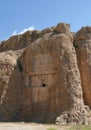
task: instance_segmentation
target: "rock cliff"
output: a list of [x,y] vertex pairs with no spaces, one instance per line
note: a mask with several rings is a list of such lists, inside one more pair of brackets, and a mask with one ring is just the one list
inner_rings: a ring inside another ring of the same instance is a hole
[[45,29],[41,31],[36,30],[34,31],[29,31],[21,35],[12,36],[12,37],[5,41],[2,41],[0,45],[0,121],[19,121],[36,122],[45,123],[68,124],[91,124],[91,110],[90,112],[91,104],[91,98],[90,91],[91,87],[90,74],[91,63],[90,59],[91,55],[90,49],[91,50],[90,44],[91,40],[91,27],[84,27],[76,33],[72,33],[70,30],[70,24],[60,23],[57,26]]

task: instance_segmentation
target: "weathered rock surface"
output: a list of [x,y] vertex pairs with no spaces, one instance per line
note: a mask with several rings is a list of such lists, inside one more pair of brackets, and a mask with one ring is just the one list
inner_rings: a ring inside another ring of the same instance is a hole
[[23,48],[27,46],[37,39],[37,37],[38,39],[40,35],[40,31],[34,30],[36,31],[28,31],[25,33],[21,35],[18,35],[10,37],[8,40],[4,41],[1,42],[0,49],[1,53],[2,51],[13,50],[18,50]]
[[83,91],[83,95],[85,104],[91,107],[91,27],[83,27],[82,29],[78,31],[75,35],[74,41],[74,45],[76,49],[77,57],[78,61],[78,65],[80,72],[81,76],[81,80]]
[[23,82],[23,78],[20,71],[19,70],[17,66],[17,58],[21,55],[22,51],[22,50],[20,51],[15,51],[17,52],[9,51],[0,53],[0,121],[12,121],[19,120],[21,107],[22,101],[21,103],[22,97],[22,93],[24,84]]
[[71,32],[70,31],[70,24],[59,23],[54,29],[53,31],[57,33],[63,33],[66,34],[70,39],[72,43],[73,41],[73,37]]
[[[0,49],[0,121],[25,121],[46,123],[67,124],[86,124],[91,123],[91,114],[90,107],[91,109],[90,82],[90,62],[91,64],[90,57],[90,48],[91,27],[85,27],[83,28],[75,34],[70,32],[70,24],[59,23],[57,26],[50,28],[45,29],[41,31],[29,31],[21,35],[14,36],[6,41],[1,42]],[[73,36],[74,38],[74,45],[73,42]]]

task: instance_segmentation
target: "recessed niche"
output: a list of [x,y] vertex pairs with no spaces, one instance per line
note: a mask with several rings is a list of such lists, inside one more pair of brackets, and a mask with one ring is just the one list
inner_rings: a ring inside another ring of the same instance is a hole
[[45,85],[43,82],[42,87],[46,87],[46,83]]
[[30,68],[30,72],[28,76],[29,76],[28,85],[30,87],[46,87],[53,86],[55,81],[55,79],[54,79],[57,72],[56,71],[57,69],[54,70],[53,68],[53,64],[51,55],[49,54],[39,54],[41,55],[34,56],[32,60],[32,66]]

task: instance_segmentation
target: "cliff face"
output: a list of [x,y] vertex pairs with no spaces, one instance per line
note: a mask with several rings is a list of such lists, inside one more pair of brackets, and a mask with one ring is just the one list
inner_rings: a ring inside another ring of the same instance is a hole
[[41,31],[37,31],[37,30],[29,32],[29,31],[22,35],[14,36],[6,41],[1,42],[0,49],[1,53],[0,54],[0,109],[0,121],[26,121],[46,123],[55,123],[59,124],[76,123],[82,124],[91,123],[90,118],[91,114],[90,110],[91,106],[90,85],[90,42],[91,31],[90,27],[85,27],[83,28],[75,34],[71,33],[69,24],[61,23],[54,27],[45,29]]
[[22,98],[23,86],[24,86],[22,74],[19,71],[17,65],[17,59],[20,55],[22,52],[23,51],[18,52],[18,51],[15,52],[11,51],[7,51],[9,52],[4,52],[0,53],[0,121],[13,121],[18,120],[18,117],[20,113],[19,112],[20,108],[21,110],[22,101],[21,103]]
[[83,95],[84,101],[86,105],[90,106],[91,109],[91,92],[90,94],[91,90],[91,78],[90,80],[91,74],[91,27],[83,27],[82,29],[75,34],[74,41],[74,45],[76,49],[77,57],[78,61],[78,65],[80,72],[81,78],[81,82],[83,91]]

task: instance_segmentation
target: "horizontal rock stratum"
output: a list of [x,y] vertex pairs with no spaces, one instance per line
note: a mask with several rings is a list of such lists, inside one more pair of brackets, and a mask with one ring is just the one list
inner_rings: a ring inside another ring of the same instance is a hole
[[7,40],[1,42],[0,47],[0,121],[4,122],[17,121],[34,122],[45,123],[68,124],[91,124],[91,79],[90,81],[91,73],[91,27],[86,26],[81,28],[77,33],[72,33],[70,30],[70,25],[65,23],[58,23],[56,27],[47,28],[41,31],[36,30],[32,31],[28,31],[21,35],[12,36]]

